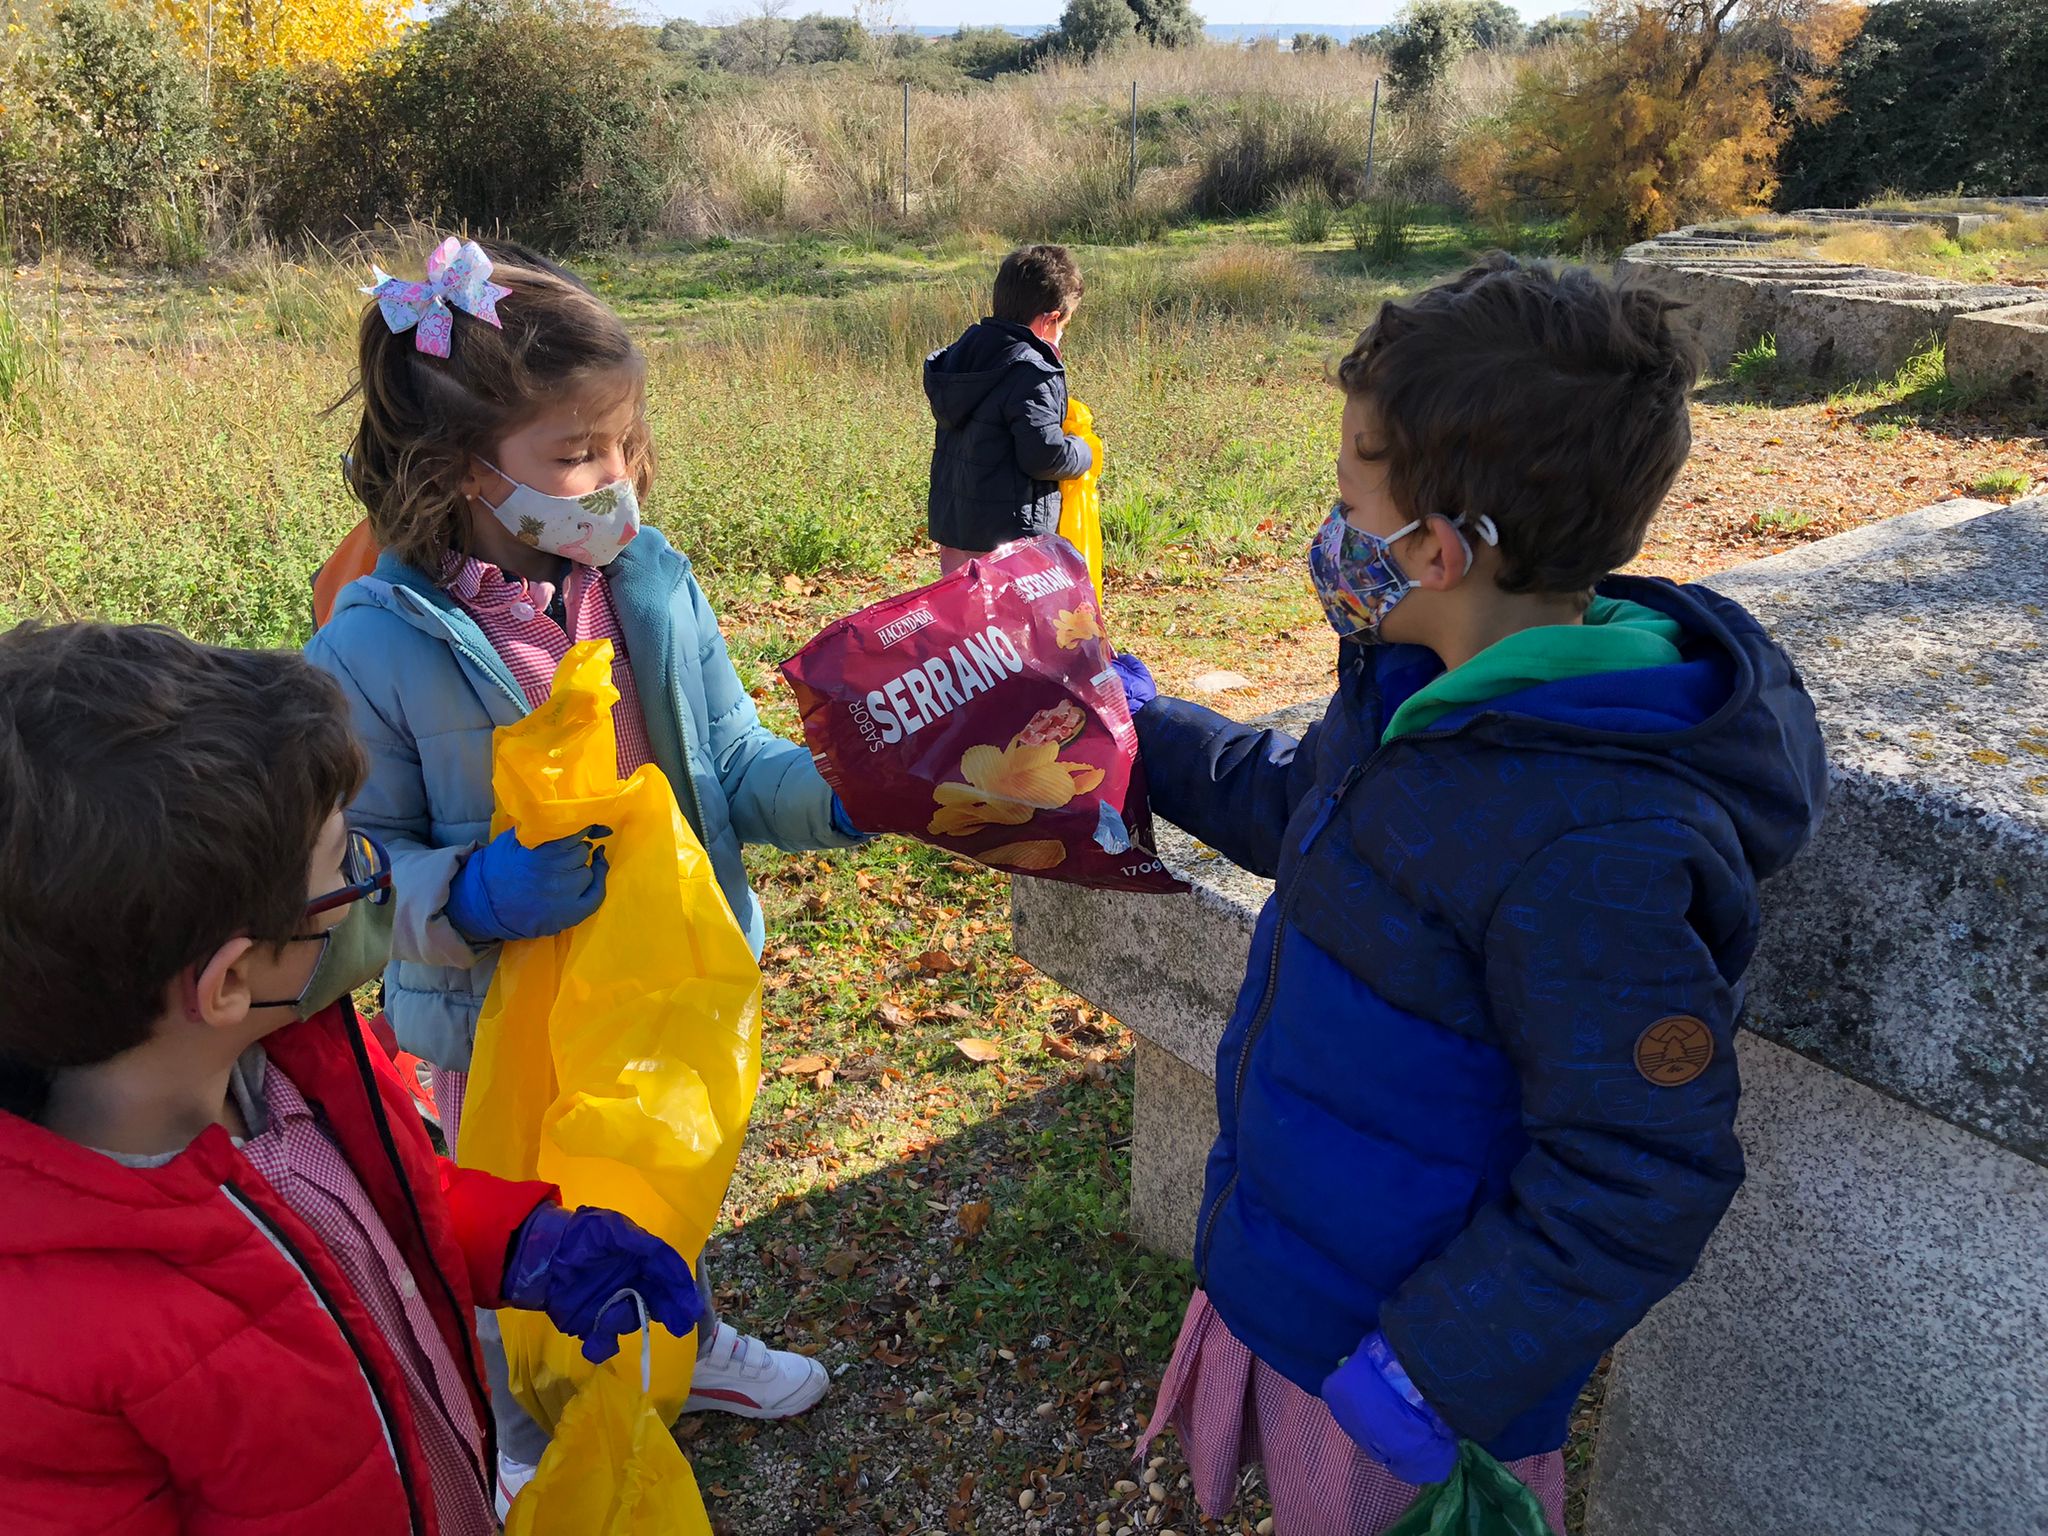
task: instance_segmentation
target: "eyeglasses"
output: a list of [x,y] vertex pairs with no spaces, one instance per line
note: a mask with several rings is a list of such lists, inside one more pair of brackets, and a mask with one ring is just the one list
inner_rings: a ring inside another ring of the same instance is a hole
[[309,919],[358,901],[366,901],[373,905],[382,905],[389,901],[392,888],[392,870],[389,856],[383,847],[367,835],[351,829],[347,832],[342,868],[345,884],[308,902],[303,915]]

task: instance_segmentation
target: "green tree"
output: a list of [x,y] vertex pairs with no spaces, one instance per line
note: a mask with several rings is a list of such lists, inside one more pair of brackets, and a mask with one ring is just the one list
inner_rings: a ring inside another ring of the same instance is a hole
[[1387,70],[1396,101],[1409,104],[1424,101],[1441,90],[1455,61],[1474,46],[1469,7],[1460,0],[1415,0],[1403,12],[1386,45]]
[[1297,54],[1329,54],[1335,49],[1335,41],[1329,34],[1304,32],[1295,33],[1291,42],[1291,50]]
[[1582,40],[1589,34],[1590,24],[1588,18],[1553,15],[1537,22],[1528,28],[1523,45],[1532,50]]
[[1466,0],[1466,28],[1474,47],[1483,50],[1510,50],[1521,46],[1527,30],[1517,11],[1503,0]]
[[1884,191],[2010,195],[2048,192],[2048,0],[1893,0],[1871,9],[1858,36],[1844,52],[1834,78],[1834,114],[1796,126],[1780,158],[1779,207],[1856,205]]
[[1137,15],[1126,0],[1068,0],[1057,32],[1063,49],[1090,59],[1128,43],[1137,35]]
[[1138,34],[1142,40],[1155,46],[1171,48],[1193,47],[1203,40],[1203,22],[1186,0],[1126,0],[1135,14]]

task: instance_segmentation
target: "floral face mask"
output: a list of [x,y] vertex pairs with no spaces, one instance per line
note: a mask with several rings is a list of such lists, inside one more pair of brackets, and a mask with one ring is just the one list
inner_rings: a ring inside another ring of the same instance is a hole
[[520,542],[590,567],[606,567],[640,531],[637,494],[631,480],[619,480],[579,497],[553,496],[517,481],[485,460],[486,464],[515,487],[501,503],[478,498]]

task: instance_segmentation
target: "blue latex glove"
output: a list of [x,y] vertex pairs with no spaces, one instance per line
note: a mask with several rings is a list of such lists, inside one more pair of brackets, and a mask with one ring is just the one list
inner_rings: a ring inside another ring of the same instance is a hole
[[1120,652],[1111,659],[1111,665],[1123,686],[1129,710],[1134,718],[1150,702],[1158,696],[1157,686],[1146,665],[1132,653]]
[[637,1291],[652,1318],[680,1338],[694,1329],[703,1311],[695,1281],[685,1260],[668,1245],[616,1211],[586,1207],[571,1212],[549,1202],[538,1207],[521,1227],[512,1242],[502,1289],[508,1306],[544,1312],[559,1331],[583,1340],[582,1354],[598,1364],[618,1353],[620,1335],[637,1331],[640,1319],[630,1299],[617,1295],[623,1290]]
[[453,880],[445,910],[452,925],[470,943],[539,938],[566,931],[594,913],[603,900],[607,870],[605,850],[592,847],[590,840],[611,835],[611,828],[594,826],[576,834],[527,849],[510,829],[466,857]]
[[1343,1432],[1396,1477],[1411,1484],[1426,1485],[1447,1479],[1456,1463],[1458,1436],[1423,1400],[1380,1333],[1374,1332],[1324,1381],[1321,1394]]
[[864,841],[869,839],[870,835],[857,828],[852,822],[838,794],[833,794],[830,812],[832,825],[841,836],[860,839]]

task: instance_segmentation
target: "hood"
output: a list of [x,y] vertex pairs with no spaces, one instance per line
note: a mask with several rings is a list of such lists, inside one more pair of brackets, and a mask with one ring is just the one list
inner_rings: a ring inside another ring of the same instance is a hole
[[[1729,815],[1758,879],[1777,873],[1809,841],[1821,822],[1828,790],[1828,767],[1813,705],[1788,657],[1743,606],[1700,585],[1680,586],[1658,578],[1614,577],[1600,585],[1599,594],[1641,604],[1675,621],[1682,635],[1678,663],[1576,677],[1535,686],[1467,707],[1438,720],[1427,734],[1465,733],[1506,746],[1567,745],[1611,758],[1638,758],[1695,783]],[[1419,684],[1415,647],[1360,648],[1387,692]]]
[[977,322],[952,344],[927,356],[923,372],[924,388],[934,416],[940,425],[957,429],[972,415],[1006,374],[1021,364],[1052,375],[1065,371],[1056,351],[1024,326],[991,318]]

